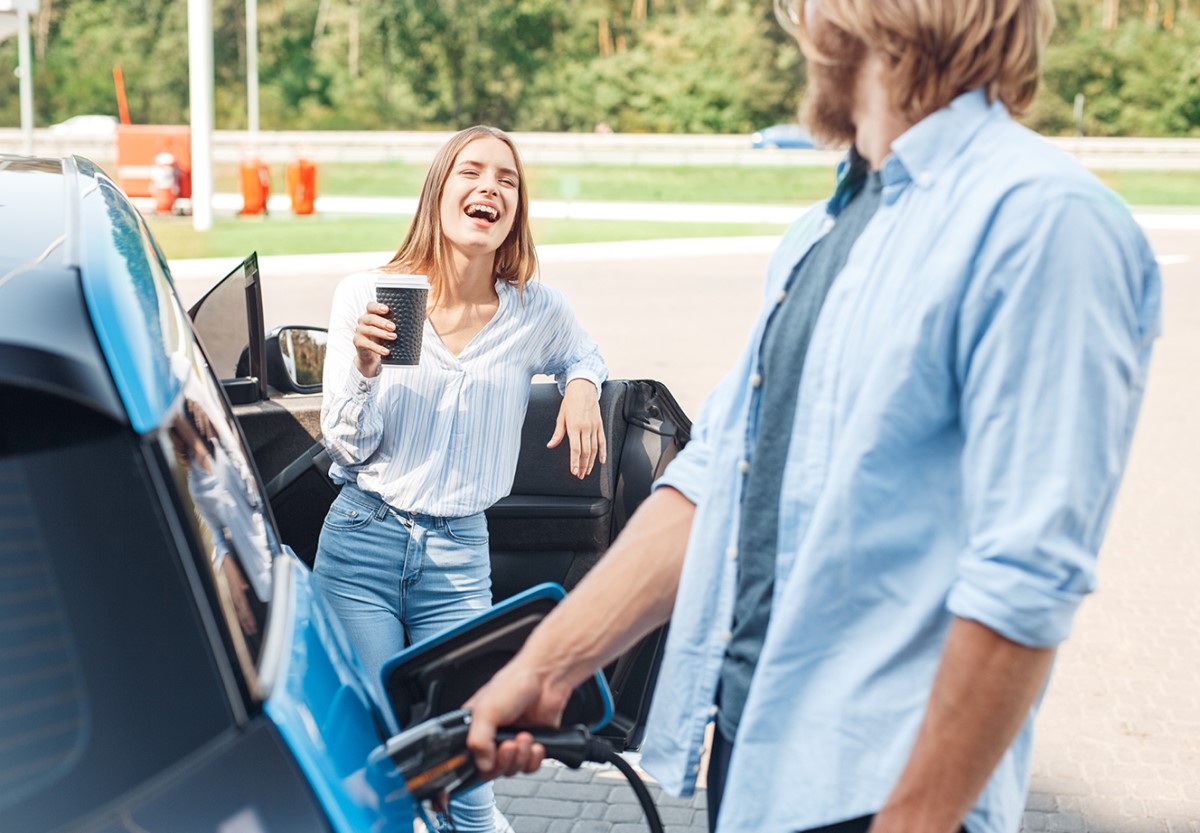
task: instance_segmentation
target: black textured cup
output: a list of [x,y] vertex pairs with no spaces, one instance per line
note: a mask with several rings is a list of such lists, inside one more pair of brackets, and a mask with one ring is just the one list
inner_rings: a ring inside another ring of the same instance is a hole
[[388,275],[376,279],[376,300],[388,307],[387,317],[395,324],[395,340],[386,345],[390,351],[388,355],[381,357],[383,366],[390,367],[414,366],[419,364],[429,285],[426,277],[422,275]]

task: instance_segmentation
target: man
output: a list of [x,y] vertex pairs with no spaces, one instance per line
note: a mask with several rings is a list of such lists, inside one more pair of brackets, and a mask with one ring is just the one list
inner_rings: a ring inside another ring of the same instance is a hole
[[1152,252],[1124,206],[1088,173],[1009,117],[1030,103],[1052,17],[1051,0],[800,0],[781,15],[795,26],[811,70],[805,117],[818,138],[852,144],[833,197],[789,228],[769,267],[765,307],[737,367],[706,400],[690,442],[600,565],[541,626],[515,660],[472,700],[471,746],[483,770],[498,774],[532,770],[544,754],[527,735],[494,747],[494,726],[555,723],[570,689],[657,624],[672,622],[641,761],[669,792],[694,789],[706,723],[717,721],[708,779],[711,826],[720,831],[826,831],[1014,833],[1020,824],[1029,774],[1032,723],[1056,648],[1068,635],[1075,608],[1094,585],[1094,564],[1127,454],[1159,319],[1160,283]]

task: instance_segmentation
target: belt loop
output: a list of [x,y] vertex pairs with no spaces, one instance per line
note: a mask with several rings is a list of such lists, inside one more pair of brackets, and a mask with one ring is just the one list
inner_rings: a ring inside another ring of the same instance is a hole
[[387,516],[389,509],[387,502],[381,499],[379,505],[374,513],[376,520],[382,520]]

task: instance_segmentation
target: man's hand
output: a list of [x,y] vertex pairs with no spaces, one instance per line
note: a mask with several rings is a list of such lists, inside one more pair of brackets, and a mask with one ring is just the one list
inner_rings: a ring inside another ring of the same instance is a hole
[[473,712],[467,743],[476,760],[481,777],[486,779],[536,771],[544,760],[545,751],[541,744],[534,743],[531,734],[523,732],[497,746],[494,738],[498,728],[509,726],[538,726],[557,727],[572,689],[569,685],[549,683],[549,671],[535,669],[527,657],[520,655],[499,672],[464,705]]
[[374,377],[379,373],[382,356],[389,354],[389,349],[385,345],[395,340],[395,325],[388,319],[384,317],[388,311],[388,306],[375,302],[369,302],[363,315],[359,317],[354,331],[353,344],[356,350],[355,365],[359,372],[366,378]]
[[606,440],[601,419],[596,386],[588,380],[577,377],[568,382],[558,415],[554,433],[547,445],[548,448],[555,448],[560,444],[564,436],[568,438],[570,450],[570,467],[572,475],[582,479],[590,474],[597,457],[602,465],[607,459]]
[[906,767],[883,808],[875,817],[869,833],[952,833],[958,831],[1005,751],[1011,744],[1042,689],[1055,653],[1052,648],[1032,648],[1014,643],[978,622],[956,618],[950,629],[921,728]]

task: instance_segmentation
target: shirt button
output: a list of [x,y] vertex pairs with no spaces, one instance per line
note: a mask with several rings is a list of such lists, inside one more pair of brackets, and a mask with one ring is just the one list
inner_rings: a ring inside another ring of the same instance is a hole
[[712,717],[716,717],[719,711],[718,707],[714,704],[708,708],[708,715]]
[[934,178],[933,173],[927,170],[919,173],[917,179],[917,183],[922,187],[928,187],[933,184]]
[[734,546],[727,547],[726,554],[727,559],[731,560],[736,560],[738,553],[738,549]]
[[750,383],[751,387],[758,389],[762,384],[763,378],[761,374],[755,373],[750,378]]
[[781,290],[778,295],[776,301],[777,304],[782,304],[786,298],[787,294],[786,290]]
[[721,634],[721,641],[725,643],[731,642],[733,636],[731,630],[724,630]]
[[738,471],[743,474],[747,473],[750,469],[750,462],[744,459],[739,461],[738,466]]

